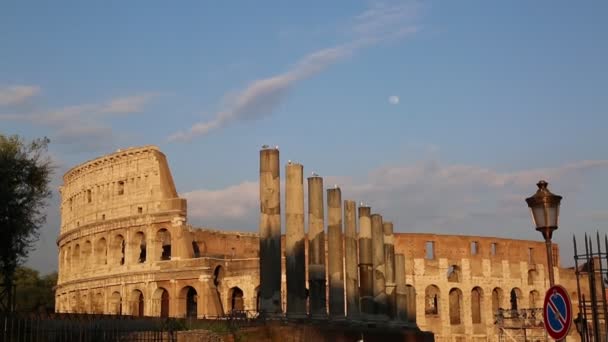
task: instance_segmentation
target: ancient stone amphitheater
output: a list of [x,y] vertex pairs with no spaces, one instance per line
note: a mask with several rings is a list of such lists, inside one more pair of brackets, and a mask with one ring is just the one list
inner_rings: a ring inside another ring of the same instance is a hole
[[[56,311],[61,312],[96,313],[172,317],[215,317],[238,311],[256,311],[259,306],[259,240],[257,234],[206,229],[188,226],[186,200],[178,196],[165,155],[155,145],[120,150],[76,166],[65,174],[61,194],[61,230],[57,241],[59,252],[59,277],[56,289]],[[540,307],[547,286],[545,247],[543,242],[471,236],[397,233],[395,237],[395,252],[405,254],[406,283],[415,290],[415,295],[408,298],[411,315],[421,329],[434,332],[436,341],[494,341],[498,335],[494,314],[500,308],[525,308]],[[573,270],[555,267],[556,280],[574,292],[576,288]],[[554,246],[555,265],[559,265],[558,247]]]

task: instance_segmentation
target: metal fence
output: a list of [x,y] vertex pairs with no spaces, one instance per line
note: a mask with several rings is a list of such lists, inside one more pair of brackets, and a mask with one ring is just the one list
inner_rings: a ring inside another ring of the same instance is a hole
[[178,320],[151,318],[136,318],[129,316],[122,316],[75,314],[29,314],[12,313],[8,314],[0,314],[0,326],[2,330],[0,334],[0,341],[13,342],[46,341],[50,342],[77,341],[87,342],[106,341],[125,341],[154,342],[176,341],[176,335],[175,331],[179,329],[181,324]]
[[598,231],[595,237],[585,234],[584,239],[584,250],[578,251],[576,237],[573,236],[575,268],[577,284],[578,306],[579,314],[575,321],[578,331],[581,336],[582,341],[604,342],[608,340],[608,303],[607,299],[608,279],[608,235],[604,235],[602,240]]

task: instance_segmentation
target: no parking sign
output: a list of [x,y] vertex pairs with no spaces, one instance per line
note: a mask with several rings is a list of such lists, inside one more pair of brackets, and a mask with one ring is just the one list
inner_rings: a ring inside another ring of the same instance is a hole
[[544,326],[549,336],[556,340],[564,339],[568,335],[572,322],[572,310],[570,298],[566,290],[561,285],[555,285],[547,290],[545,297],[543,309]]

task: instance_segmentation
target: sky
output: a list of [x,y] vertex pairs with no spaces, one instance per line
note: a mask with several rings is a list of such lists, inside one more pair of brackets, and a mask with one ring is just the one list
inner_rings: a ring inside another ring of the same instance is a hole
[[573,264],[572,234],[608,232],[607,183],[603,180],[608,170],[608,66],[608,23],[605,19],[608,3],[604,1],[323,1],[290,2],[118,1],[91,2],[75,1],[7,1],[0,5],[0,134],[18,134],[28,139],[47,135],[51,140],[49,155],[56,167],[52,182],[54,194],[47,207],[47,222],[26,264],[46,274],[57,269],[56,240],[59,232],[58,191],[63,175],[69,168],[122,147],[156,144],[167,156],[179,194],[188,199],[188,220],[192,225],[242,231],[258,230],[258,151],[263,144],[280,146],[282,165],[291,160],[303,163],[306,176],[314,171],[324,177],[326,186],[340,185],[344,198],[363,202],[395,224],[395,231],[493,236],[541,241],[541,236],[533,228],[525,198],[535,193],[537,180],[546,179],[552,191],[563,196],[559,228],[553,239],[561,246],[561,264]]

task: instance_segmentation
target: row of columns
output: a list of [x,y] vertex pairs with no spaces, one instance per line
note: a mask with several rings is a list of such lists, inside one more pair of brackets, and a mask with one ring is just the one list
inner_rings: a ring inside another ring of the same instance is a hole
[[[384,220],[380,214],[372,214],[369,206],[357,206],[353,200],[342,200],[341,188],[337,187],[327,189],[327,245],[324,225],[324,207],[323,178],[316,175],[307,178],[308,192],[308,261],[305,256],[306,236],[304,228],[304,198],[303,165],[290,162],[286,165],[285,196],[285,222],[286,226],[285,243],[287,304],[286,315],[293,318],[310,316],[314,318],[356,319],[365,318],[407,320],[408,310],[407,289],[405,283],[405,257],[401,254],[395,254],[393,224]],[[271,314],[281,314],[280,292],[281,288],[281,244],[280,161],[278,148],[263,148],[260,153],[260,313]],[[309,292],[307,306],[306,283],[307,279]],[[357,215],[359,223],[359,232],[357,235]]]

